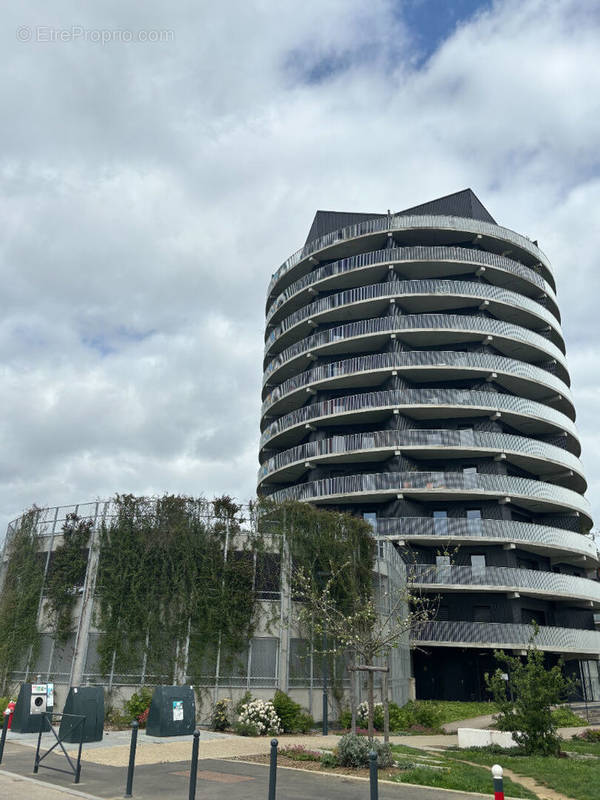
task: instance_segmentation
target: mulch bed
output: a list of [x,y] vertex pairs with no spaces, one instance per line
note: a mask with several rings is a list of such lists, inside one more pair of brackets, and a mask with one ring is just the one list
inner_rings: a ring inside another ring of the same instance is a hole
[[[369,768],[329,767],[323,767],[320,762],[312,761],[303,761],[290,758],[282,755],[278,755],[277,764],[283,767],[291,767],[305,770],[367,778],[369,777]],[[270,764],[270,755],[266,754],[237,756],[230,759],[263,764]],[[383,780],[386,779],[391,779],[405,771],[395,768],[379,769],[379,778]]]

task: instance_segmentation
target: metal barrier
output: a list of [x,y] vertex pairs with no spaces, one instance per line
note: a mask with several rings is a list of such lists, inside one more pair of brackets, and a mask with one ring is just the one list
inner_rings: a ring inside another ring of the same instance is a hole
[[[40,766],[55,771],[74,775],[74,783],[79,784],[81,768],[81,755],[83,739],[84,735],[85,715],[66,714],[55,712],[44,712],[40,715],[49,723],[50,732],[54,735],[56,742],[44,753],[40,757],[40,752],[41,742],[44,726],[42,725],[38,738],[33,772],[37,773]],[[57,733],[53,725],[53,717],[60,717],[61,720],[67,718],[75,720],[70,729],[69,734],[71,735],[78,727],[80,732],[77,760],[73,762],[64,747],[59,733]],[[44,759],[54,751],[59,745],[69,765],[68,770],[55,767],[41,763]]]

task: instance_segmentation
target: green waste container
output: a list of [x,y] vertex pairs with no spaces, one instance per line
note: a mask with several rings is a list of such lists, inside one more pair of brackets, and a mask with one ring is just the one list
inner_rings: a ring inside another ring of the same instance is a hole
[[195,699],[193,690],[191,686],[157,686],[154,691],[147,721],[146,734],[150,736],[158,736],[162,737],[188,735],[193,733],[195,729]]

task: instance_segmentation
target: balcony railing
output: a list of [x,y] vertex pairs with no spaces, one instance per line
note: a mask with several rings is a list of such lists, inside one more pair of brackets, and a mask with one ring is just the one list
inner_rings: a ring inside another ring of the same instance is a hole
[[377,518],[373,527],[377,535],[404,539],[408,541],[467,539],[495,542],[506,542],[511,541],[533,545],[538,547],[575,553],[595,561],[599,560],[598,550],[592,537],[562,529],[511,520],[418,517],[388,518]]
[[575,424],[563,413],[541,403],[512,395],[489,392],[452,389],[417,389],[413,390],[401,389],[379,391],[340,397],[299,408],[277,419],[263,431],[260,441],[261,448],[275,436],[293,427],[323,418],[328,418],[356,412],[420,406],[469,407],[485,410],[491,414],[504,412],[536,419],[551,426],[567,432],[578,441]]
[[519,343],[530,347],[539,352],[539,360],[555,360],[562,369],[561,377],[565,380],[569,380],[568,370],[565,357],[558,347],[544,337],[518,325],[503,322],[495,319],[454,314],[416,314],[400,316],[388,316],[363,320],[335,327],[312,335],[303,339],[284,350],[265,366],[263,383],[267,382],[275,371],[298,357],[328,346],[342,343],[352,339],[394,333],[402,335],[419,332],[440,333],[459,331],[471,337],[480,336],[484,339],[488,336]]
[[[555,463],[559,469],[572,470],[580,479],[582,492],[586,487],[582,464],[576,456],[562,448],[525,437],[501,433],[464,430],[427,429],[423,430],[386,430],[337,436],[306,443],[281,452],[264,463],[259,469],[258,476],[259,483],[276,472],[292,465],[329,456],[335,457],[373,450],[394,450],[400,448],[414,450],[425,448],[429,451],[438,451],[442,449],[452,449],[472,453],[479,450],[485,454],[490,453],[515,454],[525,456],[533,460]],[[531,464],[530,470],[535,472],[535,465]]]
[[417,296],[432,298],[439,296],[463,298],[472,298],[479,302],[492,302],[513,309],[517,309],[552,328],[559,342],[564,343],[560,325],[552,313],[538,302],[516,292],[472,281],[431,280],[392,281],[354,288],[321,298],[305,306],[283,319],[281,323],[270,332],[265,343],[265,354],[282,335],[298,325],[333,310],[347,306],[389,299],[394,299],[402,305],[402,299]]
[[[420,627],[414,637],[414,642],[421,645],[436,646],[487,647],[497,649],[526,649],[533,636],[533,629],[531,625],[504,623],[491,623],[452,621],[430,621]],[[600,650],[600,631],[544,626],[540,626],[535,641],[535,646],[542,650],[590,655],[596,658]]]
[[267,324],[279,309],[293,297],[309,287],[313,287],[322,281],[333,276],[372,266],[425,262],[466,263],[471,264],[475,267],[486,267],[513,275],[535,286],[540,292],[547,295],[557,320],[559,316],[556,296],[550,285],[534,270],[508,258],[487,252],[458,247],[438,246],[417,246],[373,251],[335,261],[310,272],[292,283],[273,301],[266,316]]
[[442,566],[423,564],[409,566],[408,572],[409,578],[416,586],[435,588],[439,587],[446,588],[452,586],[459,590],[479,591],[484,587],[496,587],[500,590],[510,592],[516,591],[531,594],[577,599],[600,603],[600,582],[581,577],[558,573],[508,567]]
[[517,360],[491,354],[450,351],[403,351],[405,352],[384,353],[359,356],[319,366],[292,376],[270,392],[263,402],[261,411],[263,415],[278,400],[301,388],[310,386],[332,378],[343,377],[364,372],[411,367],[451,367],[485,370],[492,372],[505,373],[526,380],[541,383],[566,398],[572,407],[573,402],[571,391],[565,383],[546,370]]
[[407,230],[443,230],[468,233],[502,240],[518,247],[525,251],[545,269],[549,278],[553,280],[550,264],[544,253],[531,241],[518,233],[494,224],[472,219],[438,215],[399,215],[364,221],[327,234],[311,241],[287,259],[273,275],[268,288],[269,296],[278,282],[302,261],[321,250],[339,243],[371,234]]
[[289,487],[274,492],[269,496],[278,503],[288,500],[334,502],[351,501],[355,497],[362,499],[365,495],[389,500],[398,494],[407,495],[428,493],[429,499],[434,500],[437,495],[450,498],[455,493],[459,499],[467,495],[470,500],[481,497],[513,499],[527,506],[528,502],[545,511],[550,511],[570,509],[585,517],[590,528],[592,523],[589,503],[583,496],[569,489],[540,481],[513,476],[476,473],[450,472],[424,472],[416,471],[363,474],[326,478]]

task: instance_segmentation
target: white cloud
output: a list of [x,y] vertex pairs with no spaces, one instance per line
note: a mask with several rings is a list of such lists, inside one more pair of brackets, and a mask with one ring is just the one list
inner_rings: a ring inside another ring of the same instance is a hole
[[[2,317],[0,321],[1,421],[0,511],[5,521],[28,505],[76,502],[123,491],[227,492],[246,500],[253,494],[256,469],[264,302],[269,276],[304,240],[316,207],[365,211],[400,209],[471,185],[499,222],[538,239],[555,266],[592,501],[599,512],[596,408],[600,391],[597,313],[599,244],[593,216],[599,200],[600,76],[596,68],[600,21],[593,4],[531,0],[499,2],[456,30],[423,66],[415,68],[413,42],[391,1],[319,0],[287,5],[263,0],[207,5],[181,1],[134,4],[111,2],[96,6],[31,2],[6,8],[0,55],[4,79],[0,94],[5,120],[0,132]],[[173,41],[165,43],[17,42],[14,31],[21,25],[35,26],[173,30]]]

